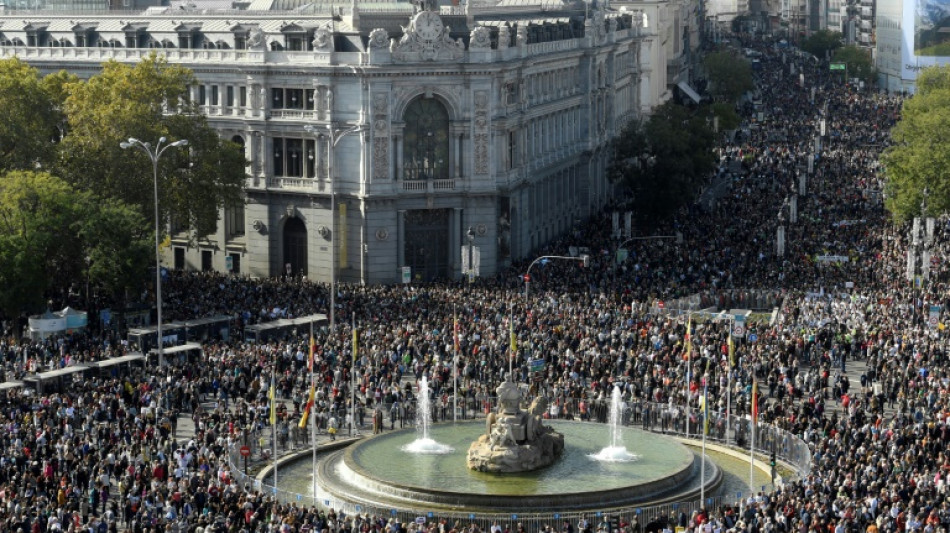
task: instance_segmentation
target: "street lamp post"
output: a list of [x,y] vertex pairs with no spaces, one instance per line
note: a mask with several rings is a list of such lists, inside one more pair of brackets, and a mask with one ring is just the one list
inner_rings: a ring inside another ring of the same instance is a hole
[[335,183],[333,171],[334,155],[334,149],[341,139],[352,133],[362,131],[365,126],[358,125],[341,128],[335,128],[331,125],[305,125],[303,130],[319,139],[326,139],[328,147],[327,160],[327,178],[329,183],[331,197],[330,252],[331,265],[330,272],[330,307],[329,320],[331,336],[334,330],[335,322],[335,292],[336,270],[336,242],[335,229],[336,225],[335,216]]
[[155,246],[156,262],[156,296],[157,318],[157,344],[159,367],[163,366],[162,306],[161,285],[160,254],[160,243],[159,236],[160,230],[158,184],[158,163],[161,157],[169,148],[188,146],[188,140],[182,139],[162,146],[166,141],[166,137],[162,136],[153,148],[150,142],[144,142],[134,138],[129,138],[127,142],[120,142],[120,148],[127,149],[134,147],[143,151],[151,159],[153,168],[154,199]]
[[474,255],[473,251],[474,249],[474,244],[475,234],[474,227],[470,226],[467,231],[466,235],[468,242],[468,254],[469,258],[468,265],[468,275],[469,283],[473,283],[475,275],[474,262]]
[[525,298],[526,301],[529,295],[530,275],[531,268],[540,261],[556,259],[563,260],[578,261],[582,263],[585,268],[589,265],[589,256],[585,254],[578,257],[570,256],[566,256],[546,255],[538,257],[532,261],[523,276],[525,287]]

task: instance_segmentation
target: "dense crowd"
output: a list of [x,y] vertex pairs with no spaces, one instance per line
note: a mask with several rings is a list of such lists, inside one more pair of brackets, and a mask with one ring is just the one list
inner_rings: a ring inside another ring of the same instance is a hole
[[[698,417],[702,391],[707,388],[714,416],[750,413],[753,380],[758,381],[761,419],[799,436],[811,446],[812,473],[733,505],[676,517],[660,528],[680,525],[695,533],[759,533],[946,532],[950,523],[947,493],[950,378],[942,329],[928,326],[929,305],[945,303],[946,275],[938,268],[921,288],[905,279],[907,229],[889,224],[881,202],[882,183],[876,160],[901,109],[899,98],[859,89],[831,78],[811,57],[763,45],[755,95],[741,109],[745,121],[739,134],[721,147],[721,168],[713,179],[728,182],[712,209],[691,206],[655,232],[682,232],[684,245],[638,240],[624,263],[617,265],[609,211],[539,251],[559,253],[572,246],[587,246],[594,252],[588,269],[553,262],[534,272],[531,299],[524,299],[518,268],[476,283],[337,287],[336,330],[316,334],[316,399],[311,423],[321,432],[373,420],[377,431],[403,426],[412,419],[414,379],[428,377],[437,417],[448,417],[456,392],[466,415],[483,412],[502,379],[522,381],[528,394],[548,397],[551,418],[603,419],[610,389],[619,385],[629,406],[666,405],[677,416]],[[203,361],[175,361],[160,372],[86,381],[59,393],[38,395],[14,388],[0,394],[0,521],[7,531],[182,531],[475,532],[466,524],[415,525],[282,503],[237,482],[227,458],[235,445],[268,430],[272,379],[282,400],[278,423],[283,437],[298,439],[295,428],[310,388],[307,334],[303,332],[257,346],[236,341],[206,343]],[[251,280],[212,273],[171,272],[165,285],[168,320],[223,314],[234,315],[236,328],[276,318],[328,311],[328,287],[302,280]],[[6,341],[2,348],[8,378],[123,353],[122,343],[89,335],[38,342]],[[655,302],[701,293],[735,308],[756,291],[766,291],[779,308],[774,320],[749,324],[759,340],[738,339],[730,356],[730,322],[699,315],[694,319],[659,310]],[[950,252],[950,226],[940,218],[931,251],[941,266]],[[569,531],[603,531],[610,525],[585,522],[554,527]],[[194,420],[195,436],[176,438],[179,416]],[[788,230],[785,254],[776,254],[775,233],[780,223]],[[868,369],[852,385],[847,364],[857,358]],[[353,364],[350,323],[358,325],[361,346]],[[628,533],[649,527],[625,516],[621,527]],[[793,222],[790,203],[806,173],[805,195],[797,197]],[[815,138],[823,119],[829,132],[815,153]],[[516,332],[518,352],[511,355],[510,329]]]

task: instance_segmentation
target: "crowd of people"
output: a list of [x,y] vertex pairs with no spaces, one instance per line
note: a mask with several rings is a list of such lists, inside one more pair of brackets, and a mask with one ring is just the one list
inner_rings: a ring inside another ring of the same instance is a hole
[[[457,393],[465,417],[484,412],[501,380],[523,382],[527,394],[547,396],[552,418],[602,419],[609,391],[619,385],[629,406],[662,405],[685,417],[698,416],[705,389],[715,416],[750,414],[755,397],[760,420],[797,435],[810,447],[812,471],[735,504],[675,517],[665,527],[682,526],[692,533],[761,533],[946,532],[950,526],[947,481],[950,470],[950,386],[943,328],[928,322],[931,305],[946,305],[947,273],[935,267],[926,283],[911,284],[905,275],[908,231],[887,221],[877,159],[900,112],[901,99],[835,80],[812,58],[787,49],[758,43],[761,65],[739,135],[721,146],[721,169],[713,179],[729,182],[711,209],[691,206],[653,231],[682,233],[684,244],[637,240],[624,263],[617,264],[609,211],[546,246],[539,254],[587,245],[593,252],[588,268],[553,262],[534,272],[531,298],[524,297],[518,268],[474,283],[336,287],[336,329],[317,332],[314,363],[315,403],[310,421],[322,433],[352,424],[384,431],[411,423],[416,379],[427,376],[437,419],[448,416]],[[281,502],[237,481],[228,458],[235,445],[270,428],[271,381],[282,401],[278,418],[282,436],[294,431],[310,390],[307,331],[268,343],[207,342],[202,361],[173,361],[162,370],[83,381],[56,393],[36,395],[18,387],[0,392],[0,484],[0,529],[11,531],[385,532],[475,533],[468,524],[415,525]],[[237,327],[274,319],[328,311],[328,286],[297,279],[253,280],[207,272],[170,272],[164,287],[168,320],[231,314]],[[1,348],[8,377],[123,354],[122,341],[88,335],[37,342],[5,340]],[[774,318],[748,324],[752,337],[730,339],[731,322],[697,314],[694,318],[660,309],[656,303],[702,293],[726,304],[746,302],[756,292],[777,303]],[[941,267],[950,252],[950,225],[939,218],[930,254]],[[177,426],[182,416],[193,420],[194,436],[180,437]],[[565,531],[611,528],[587,521],[563,526]],[[852,382],[847,363],[856,359],[868,369]],[[776,253],[777,226],[787,228],[784,254]],[[647,527],[626,516],[620,528],[631,533]],[[360,340],[354,363],[351,324],[356,324]],[[815,150],[821,120],[829,131]]]

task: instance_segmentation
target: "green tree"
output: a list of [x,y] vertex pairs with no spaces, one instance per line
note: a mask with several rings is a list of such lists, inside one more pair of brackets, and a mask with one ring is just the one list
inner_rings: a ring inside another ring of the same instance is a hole
[[735,102],[744,93],[754,87],[752,78],[751,67],[747,60],[734,51],[725,50],[707,54],[703,60],[704,67],[709,84],[711,93],[720,101]]
[[54,97],[49,91],[50,87],[43,83],[36,70],[17,58],[13,58],[0,61],[0,105],[4,118],[0,122],[0,173],[12,170],[35,169],[37,164],[45,165],[52,159],[55,149],[53,140],[58,137],[57,125],[63,122],[54,104]]
[[841,46],[842,33],[828,30],[820,30],[815,32],[803,41],[801,45],[802,50],[810,53],[822,60],[826,58],[827,51],[833,51]]
[[87,191],[78,191],[63,180],[44,172],[14,171],[0,175],[0,283],[5,288],[0,293],[0,312],[7,316],[16,316],[23,312],[34,312],[42,309],[46,293],[52,289],[61,289],[87,281],[121,297],[127,289],[139,287],[151,255],[152,232],[148,223],[134,208],[116,201],[107,201]]
[[92,190],[137,206],[146,218],[151,218],[153,202],[153,172],[151,160],[139,150],[122,150],[118,144],[132,137],[154,144],[162,136],[171,140],[188,139],[190,147],[170,150],[161,157],[159,172],[159,203],[164,221],[171,215],[180,223],[195,229],[198,235],[210,234],[216,228],[219,209],[224,205],[239,201],[245,175],[245,161],[241,149],[233,143],[220,139],[201,114],[196,104],[188,101],[189,89],[196,79],[188,69],[170,64],[154,55],[133,66],[112,62],[104,64],[102,72],[87,81],[66,84],[65,110],[68,120],[68,135],[64,138],[59,173],[82,190]]
[[844,46],[834,51],[832,62],[847,64],[847,77],[854,77],[867,82],[871,82],[876,79],[877,74],[872,63],[869,50],[864,49],[853,46]]
[[627,124],[612,146],[613,154],[607,177],[627,186],[633,193],[635,211],[641,219],[653,219],[667,217],[681,207],[695,201],[703,180],[714,169],[715,161],[713,152],[714,138],[708,113],[691,113],[687,108],[669,102],[655,109],[646,122],[632,122]]
[[928,214],[950,211],[950,138],[944,133],[950,130],[950,66],[924,68],[918,76],[916,94],[904,102],[901,118],[891,131],[892,145],[885,150],[881,157],[886,180],[886,206],[896,221],[903,221],[919,214],[926,189],[927,194],[926,207]]
[[740,123],[740,118],[733,104],[722,102],[718,102],[709,105],[709,112],[715,117],[719,119],[719,131],[733,130],[739,127]]

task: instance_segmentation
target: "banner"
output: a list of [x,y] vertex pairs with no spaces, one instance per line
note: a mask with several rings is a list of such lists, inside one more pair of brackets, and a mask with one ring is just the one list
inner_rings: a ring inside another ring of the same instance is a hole
[[342,201],[338,207],[339,217],[339,231],[340,235],[338,247],[339,253],[339,268],[347,268],[348,264],[347,249],[347,204]]

